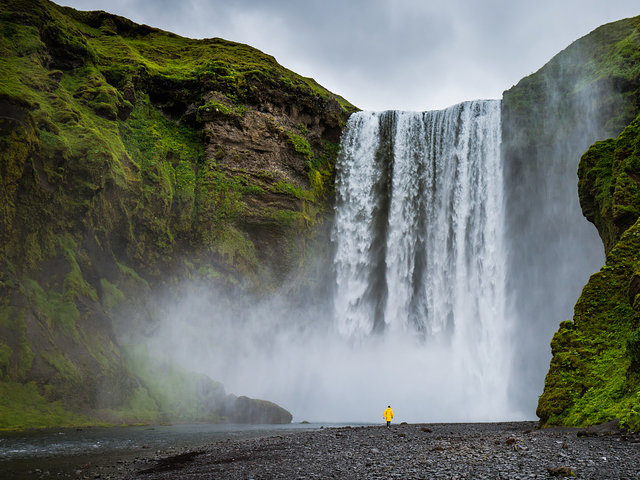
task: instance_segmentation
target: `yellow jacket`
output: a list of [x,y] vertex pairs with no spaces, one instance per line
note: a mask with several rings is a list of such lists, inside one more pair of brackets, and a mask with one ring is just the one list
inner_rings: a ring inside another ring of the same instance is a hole
[[393,418],[393,412],[391,408],[390,407],[386,409],[383,414],[383,417],[385,421],[391,421]]

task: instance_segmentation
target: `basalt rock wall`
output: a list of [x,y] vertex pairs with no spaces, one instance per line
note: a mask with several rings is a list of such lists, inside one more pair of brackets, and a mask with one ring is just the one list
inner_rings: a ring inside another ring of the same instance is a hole
[[[541,425],[587,425],[619,418],[625,426],[637,426],[638,395],[637,356],[636,276],[638,251],[636,224],[639,215],[637,153],[640,97],[640,16],[603,26],[568,47],[538,72],[522,80],[504,95],[503,133],[508,204],[515,205],[507,221],[511,239],[510,280],[521,317],[516,339],[526,353],[527,337],[531,338],[550,328],[555,331],[561,314],[573,320],[562,321],[551,342],[551,360],[537,408]],[[596,226],[597,233],[580,215]]]
[[[190,418],[212,399],[193,400],[190,412],[177,412],[156,395],[122,349],[123,337],[135,344],[135,336],[153,328],[157,295],[178,295],[186,280],[221,292],[260,295],[276,289],[306,268],[314,239],[329,214],[333,181],[333,166],[342,127],[354,107],[315,83],[280,66],[274,58],[248,46],[219,39],[190,40],[104,12],[81,12],[42,0],[11,0],[0,5],[0,368],[4,427],[47,425],[46,416],[52,424],[74,423],[75,415],[145,420],[139,412],[157,412]],[[188,387],[197,391],[197,378]],[[297,289],[311,288],[299,281]],[[204,416],[217,413],[209,408]]]

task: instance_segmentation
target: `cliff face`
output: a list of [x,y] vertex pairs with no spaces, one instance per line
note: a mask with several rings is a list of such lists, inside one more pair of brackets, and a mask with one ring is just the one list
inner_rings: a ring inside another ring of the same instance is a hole
[[575,302],[590,275],[604,264],[602,244],[593,226],[583,219],[576,189],[576,174],[581,156],[595,141],[618,135],[635,117],[638,111],[638,91],[637,58],[639,17],[605,25],[573,43],[537,72],[523,79],[504,94],[502,118],[505,189],[507,211],[506,226],[509,256],[508,283],[511,301],[520,316],[513,334],[517,355],[514,371],[519,373],[512,380],[513,392],[527,410],[533,409],[544,380],[543,373],[549,364],[548,352],[538,348],[531,338],[548,340],[557,329],[559,321],[572,315]]
[[[26,417],[58,416],[50,424],[73,421],[77,413],[123,416],[125,411],[157,411],[160,402],[131,370],[131,363],[118,344],[121,334],[134,322],[153,323],[154,309],[151,294],[176,290],[186,278],[226,292],[267,293],[304,268],[314,233],[328,215],[334,162],[342,127],[354,107],[313,82],[281,67],[274,58],[247,46],[218,39],[190,40],[102,12],[80,12],[42,0],[9,0],[0,7],[0,369],[4,427],[33,424]],[[197,379],[188,388],[197,389]]]
[[640,116],[617,138],[595,143],[582,157],[579,170],[581,202],[586,216],[597,224],[608,253],[604,267],[590,278],[576,305],[573,320],[562,322],[551,343],[553,357],[545,384],[545,390],[539,401],[538,414],[543,425],[559,424],[578,425],[599,423],[618,418],[625,427],[637,429],[640,424],[640,302],[637,296],[640,291],[640,265],[637,260],[640,249],[640,225],[637,221],[640,206],[638,185],[635,179],[640,173]]
[[[599,272],[591,276],[575,306],[573,319],[562,322],[551,343],[552,357],[543,393],[539,399],[537,411],[541,425],[587,425],[619,418],[624,426],[638,428],[640,419],[640,380],[638,366],[639,327],[636,297],[640,280],[637,276],[640,247],[637,219],[640,214],[640,159],[638,147],[640,136],[640,119],[636,117],[640,103],[640,17],[601,27],[589,36],[596,40],[591,58],[583,65],[596,83],[612,85],[613,95],[624,102],[600,101],[599,105],[619,105],[611,111],[610,121],[614,138],[596,142],[582,155],[578,170],[578,187],[580,204],[585,217],[595,225],[604,245],[606,262]],[[631,113],[630,124],[621,133],[614,131],[626,123]],[[580,129],[585,122],[579,121],[575,123]]]

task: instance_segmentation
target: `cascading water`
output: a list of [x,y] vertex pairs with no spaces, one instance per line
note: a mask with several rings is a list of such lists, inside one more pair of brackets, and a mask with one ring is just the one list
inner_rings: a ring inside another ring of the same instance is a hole
[[155,349],[163,352],[168,344],[179,363],[223,382],[227,391],[272,401],[292,411],[295,420],[380,422],[384,408],[391,404],[397,421],[422,422],[520,420],[507,399],[511,361],[508,343],[510,331],[505,298],[505,269],[500,112],[500,101],[475,101],[434,112],[362,112],[352,115],[343,135],[342,153],[337,163],[335,221],[333,227],[334,258],[328,260],[335,272],[336,289],[332,299],[333,314],[321,294],[291,303],[286,295],[277,295],[237,308],[224,304],[216,294],[196,290],[166,312],[169,320],[154,332]]
[[360,112],[351,116],[343,140],[343,152],[338,162],[336,183],[337,203],[333,239],[336,245],[335,263],[336,277],[335,311],[337,330],[344,336],[361,342],[375,332],[394,335],[417,334],[424,342],[424,350],[439,344],[443,356],[430,368],[451,370],[465,386],[461,395],[472,395],[479,402],[489,405],[485,415],[504,405],[509,372],[508,323],[506,315],[503,198],[502,187],[500,101],[474,101],[460,104],[441,111],[425,112]]

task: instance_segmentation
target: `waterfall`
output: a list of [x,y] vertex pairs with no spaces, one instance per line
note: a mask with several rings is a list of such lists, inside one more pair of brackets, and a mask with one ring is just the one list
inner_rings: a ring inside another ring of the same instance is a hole
[[435,344],[446,346],[442,363],[450,365],[463,382],[468,379],[465,394],[484,395],[490,404],[496,396],[504,400],[508,378],[509,350],[507,345],[509,325],[506,317],[503,182],[500,148],[501,139],[500,100],[466,102],[438,112],[360,112],[351,116],[342,140],[342,152],[337,163],[336,188],[337,200],[334,230],[336,289],[334,299],[336,329],[342,336],[361,342],[376,334],[417,336],[427,350]]
[[170,350],[179,363],[223,382],[228,392],[268,399],[292,411],[295,421],[346,422],[381,422],[383,409],[391,404],[396,422],[446,422],[516,420],[524,418],[514,408],[507,391],[511,381],[510,322],[505,297],[505,257],[500,101],[475,101],[434,112],[361,112],[352,115],[343,133],[342,150],[336,164],[336,207],[332,231],[333,257],[326,259],[336,280],[331,300],[319,294],[294,303],[285,295],[276,295],[243,304],[241,309],[220,300],[223,296],[197,289],[167,310],[168,320],[154,334],[158,352]]

